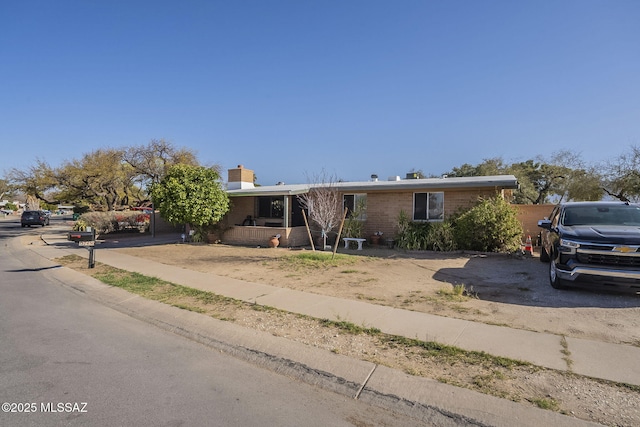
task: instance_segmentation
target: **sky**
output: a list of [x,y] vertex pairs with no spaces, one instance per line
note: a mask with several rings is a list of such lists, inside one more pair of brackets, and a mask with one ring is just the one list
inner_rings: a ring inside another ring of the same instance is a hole
[[13,168],[25,170],[42,159],[54,168],[98,149],[144,145],[157,138],[194,151],[202,165],[218,165],[225,171],[240,164],[254,171],[260,185],[307,183],[324,174],[344,181],[367,181],[373,173],[384,179],[417,170],[437,176],[465,163],[474,165],[499,156],[509,164],[566,150],[578,153],[589,165],[616,158],[640,142],[640,1],[634,0],[419,0],[291,0],[183,1],[107,0],[0,0],[0,177]]

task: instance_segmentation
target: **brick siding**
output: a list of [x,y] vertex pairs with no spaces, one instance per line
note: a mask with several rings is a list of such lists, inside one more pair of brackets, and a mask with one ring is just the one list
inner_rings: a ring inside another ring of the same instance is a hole
[[[413,213],[413,195],[423,191],[395,191],[393,192],[377,192],[367,194],[367,219],[364,229],[364,237],[369,236],[378,231],[383,232],[383,235],[393,237],[397,232],[397,222],[400,212],[404,211],[411,220]],[[428,192],[435,192],[444,191],[444,211],[445,217],[452,215],[460,210],[472,207],[480,197],[490,198],[495,196],[496,192],[495,187],[488,187],[486,188],[477,188],[465,190],[445,190],[432,189]]]

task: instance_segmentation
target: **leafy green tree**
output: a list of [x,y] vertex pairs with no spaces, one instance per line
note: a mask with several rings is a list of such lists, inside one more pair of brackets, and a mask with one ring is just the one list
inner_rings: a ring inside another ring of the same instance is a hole
[[562,150],[552,154],[548,163],[562,169],[566,172],[565,177],[555,189],[555,194],[562,199],[569,201],[591,201],[600,200],[603,195],[602,183],[603,177],[599,170],[601,167],[597,165],[588,165],[582,160],[581,155],[567,150]]
[[478,166],[475,166],[468,163],[465,163],[458,167],[455,167],[450,171],[443,173],[448,177],[465,177],[480,176],[478,170]]
[[475,166],[466,163],[459,167],[455,167],[449,172],[444,174],[450,177],[460,177],[485,176],[498,175],[508,173],[508,167],[500,157],[485,159],[479,164]]
[[194,240],[199,241],[204,240],[208,228],[218,222],[229,211],[229,201],[227,193],[222,186],[220,176],[217,169],[180,164],[170,167],[160,182],[151,185],[150,192],[154,205],[160,211],[160,215],[172,224],[190,224],[195,231]]
[[552,200],[598,200],[602,197],[601,178],[596,167],[586,167],[580,156],[567,151],[560,151],[552,154],[549,158],[538,157],[521,162],[510,164],[506,164],[500,157],[488,159],[477,165],[465,164],[459,167],[455,167],[445,175],[453,177],[483,176],[505,174],[513,174],[518,179],[519,187],[514,193],[513,202],[517,204],[537,204],[546,203]]
[[596,167],[588,167],[580,169],[575,169],[571,171],[570,178],[566,184],[565,189],[565,198],[569,201],[597,201],[602,199],[604,193],[603,190],[603,177]]
[[511,169],[513,173],[518,179],[521,188],[515,192],[514,197],[516,203],[527,204],[525,203],[538,204],[546,203],[550,195],[557,193],[569,173],[568,168],[562,166],[545,163],[542,161],[526,160],[528,161],[517,163],[512,165]]

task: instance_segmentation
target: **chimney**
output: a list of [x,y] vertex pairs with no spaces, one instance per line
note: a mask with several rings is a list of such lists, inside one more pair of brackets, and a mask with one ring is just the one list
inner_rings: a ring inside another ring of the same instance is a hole
[[254,188],[254,174],[253,170],[247,169],[242,166],[244,165],[238,165],[237,168],[231,169],[228,170],[228,181],[227,188],[228,190],[247,189]]

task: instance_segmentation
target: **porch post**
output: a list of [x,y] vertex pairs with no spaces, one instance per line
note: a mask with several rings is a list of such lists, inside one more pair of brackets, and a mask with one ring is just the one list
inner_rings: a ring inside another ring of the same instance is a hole
[[290,219],[290,214],[291,216],[289,205],[290,207],[290,203],[289,201],[291,196],[285,196],[284,199],[284,227],[287,228],[289,227]]

